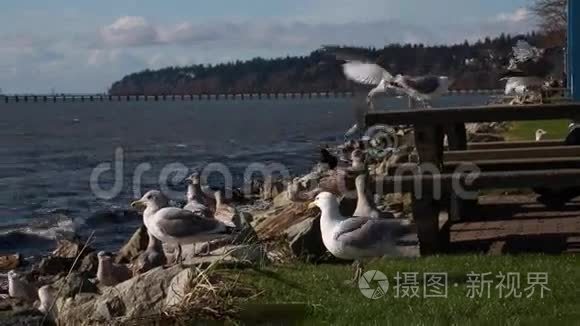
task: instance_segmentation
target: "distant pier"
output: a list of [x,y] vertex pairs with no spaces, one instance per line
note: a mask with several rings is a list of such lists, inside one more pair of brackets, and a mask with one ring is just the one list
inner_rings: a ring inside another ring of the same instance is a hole
[[[289,93],[259,93],[205,94],[153,95],[118,95],[96,94],[64,94],[42,95],[0,95],[0,103],[36,103],[40,102],[45,103],[68,102],[131,102],[184,101],[206,101],[229,100],[266,100],[289,99],[336,98],[341,98],[354,97],[356,92],[293,92]],[[503,94],[504,90],[453,90],[447,93],[447,96],[466,95],[498,95]]]

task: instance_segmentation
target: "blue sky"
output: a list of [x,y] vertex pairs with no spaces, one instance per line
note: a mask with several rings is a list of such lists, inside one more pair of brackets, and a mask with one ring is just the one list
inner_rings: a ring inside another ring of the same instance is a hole
[[23,92],[87,92],[104,91],[114,81],[129,73],[149,68],[154,69],[172,65],[185,65],[197,63],[214,63],[258,56],[271,57],[309,53],[322,44],[346,44],[381,47],[388,43],[397,42],[452,43],[505,33],[520,33],[534,29],[534,23],[526,9],[528,0],[489,0],[485,1],[459,0],[209,0],[202,1],[104,0],[95,1],[81,0],[3,0],[0,15],[0,87],[4,93]]

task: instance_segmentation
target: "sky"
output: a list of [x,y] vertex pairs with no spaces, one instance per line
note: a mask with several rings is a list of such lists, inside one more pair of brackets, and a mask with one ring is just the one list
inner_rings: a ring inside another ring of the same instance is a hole
[[169,66],[215,63],[257,57],[273,57],[307,54],[324,44],[334,44],[381,47],[394,42],[405,43],[446,44],[475,40],[504,33],[524,33],[535,29],[534,20],[526,8],[529,2],[524,0],[274,0],[71,0],[2,0],[0,11],[0,88],[3,93],[48,93],[52,92],[81,93],[104,92],[115,81],[132,72]]

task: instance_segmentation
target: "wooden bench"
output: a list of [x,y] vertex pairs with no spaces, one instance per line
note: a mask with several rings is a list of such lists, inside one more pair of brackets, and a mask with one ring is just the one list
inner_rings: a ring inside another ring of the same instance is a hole
[[[439,212],[443,206],[442,199],[449,200],[450,215],[460,219],[464,212],[464,200],[474,198],[463,198],[462,191],[457,190],[458,185],[467,190],[472,190],[512,188],[530,188],[552,186],[580,186],[580,146],[563,146],[563,141],[521,142],[499,142],[487,144],[468,144],[465,123],[560,119],[580,120],[580,104],[575,103],[516,106],[492,106],[383,111],[366,114],[366,127],[379,124],[392,125],[413,125],[415,135],[415,143],[419,158],[419,165],[408,164],[388,168],[390,176],[377,177],[378,192],[410,192],[415,194],[413,202],[413,211],[418,228],[418,233],[422,254],[431,254],[443,250],[448,239],[448,234],[439,230]],[[466,180],[466,173],[455,173],[457,168],[466,165],[477,166],[480,171]],[[448,135],[449,151],[445,152],[443,145],[444,134]],[[402,167],[408,175],[392,176]]]

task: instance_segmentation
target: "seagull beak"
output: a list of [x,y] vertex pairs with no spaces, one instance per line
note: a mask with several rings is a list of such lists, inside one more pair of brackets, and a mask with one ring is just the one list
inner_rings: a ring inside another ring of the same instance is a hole
[[143,209],[146,208],[146,204],[141,200],[136,200],[138,201],[134,201],[131,203],[131,207],[132,207],[139,210],[139,209]]
[[315,202],[310,202],[308,205],[308,209],[318,208],[317,207],[317,206]]

